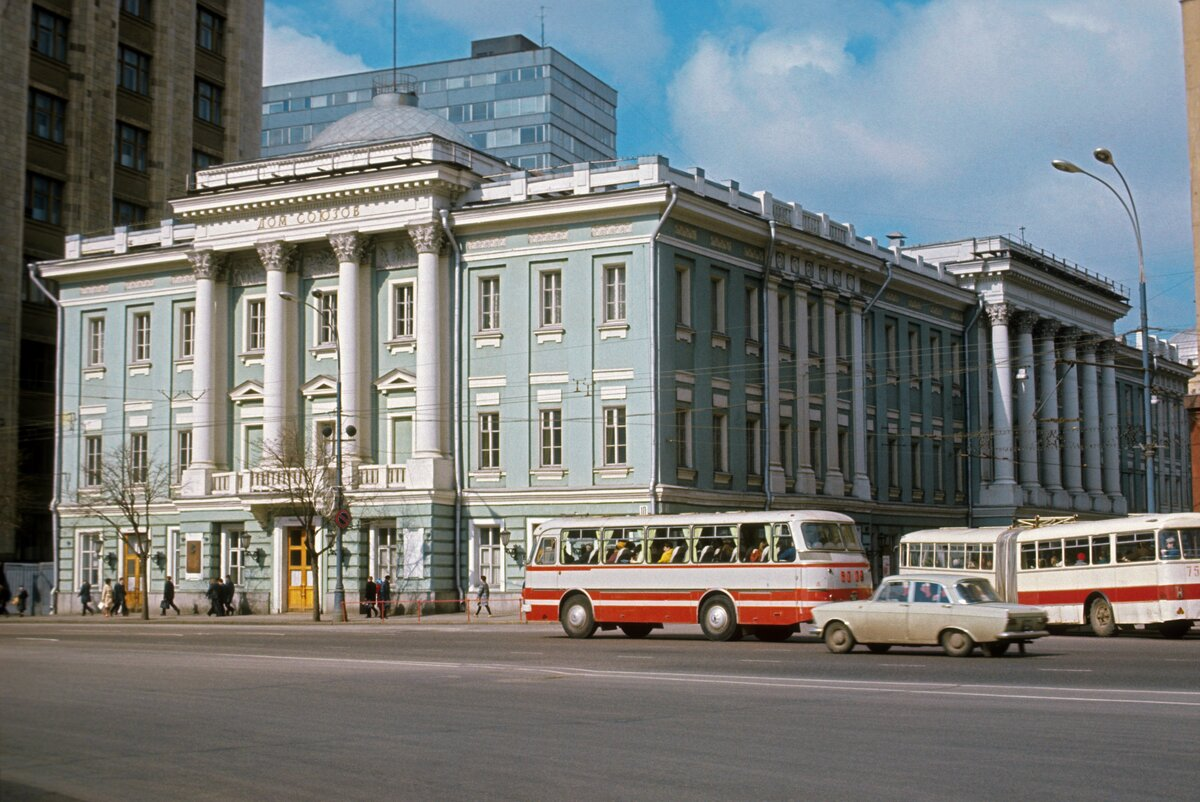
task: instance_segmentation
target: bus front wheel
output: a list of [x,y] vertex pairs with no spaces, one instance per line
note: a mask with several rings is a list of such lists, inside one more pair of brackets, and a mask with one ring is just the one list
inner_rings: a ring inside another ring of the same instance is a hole
[[1088,619],[1090,627],[1095,635],[1101,637],[1110,637],[1117,633],[1117,628],[1112,607],[1108,600],[1102,597],[1096,599],[1089,608]]
[[560,615],[560,622],[567,635],[572,638],[590,638],[595,632],[598,626],[595,621],[590,604],[585,596],[577,595],[572,597],[563,605]]
[[734,639],[739,630],[733,605],[727,599],[716,597],[706,602],[701,610],[700,623],[706,637],[714,641],[728,641]]

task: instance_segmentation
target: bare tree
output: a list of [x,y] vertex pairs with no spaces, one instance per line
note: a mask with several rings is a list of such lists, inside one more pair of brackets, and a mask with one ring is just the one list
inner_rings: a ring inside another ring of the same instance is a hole
[[281,497],[278,508],[280,514],[291,516],[299,521],[309,562],[314,575],[313,621],[321,621],[321,583],[318,568],[318,558],[335,547],[337,540],[332,536],[333,528],[327,525],[323,528],[326,536],[324,542],[318,541],[318,525],[332,518],[337,494],[338,479],[333,464],[331,445],[328,438],[314,437],[307,443],[299,430],[292,429],[285,432],[277,442],[263,443],[261,468],[257,469],[256,487]]
[[142,601],[141,618],[149,620],[148,589],[148,562],[151,551],[150,523],[153,507],[170,499],[171,477],[169,465],[151,458],[146,451],[125,445],[104,455],[96,475],[91,477],[91,483],[77,492],[77,503],[82,511],[107,523],[125,544],[127,553],[132,552],[139,562],[139,591]]

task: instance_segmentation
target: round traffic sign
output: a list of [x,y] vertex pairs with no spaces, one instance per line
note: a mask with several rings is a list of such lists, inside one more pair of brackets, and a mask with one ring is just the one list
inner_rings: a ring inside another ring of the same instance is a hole
[[343,508],[338,510],[337,510],[334,516],[334,521],[337,527],[341,529],[347,529],[351,525],[352,519],[351,513],[349,509]]

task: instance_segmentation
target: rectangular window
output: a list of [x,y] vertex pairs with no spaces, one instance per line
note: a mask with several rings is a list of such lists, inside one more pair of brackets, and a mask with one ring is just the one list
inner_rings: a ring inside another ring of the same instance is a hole
[[132,321],[131,351],[130,356],[131,361],[136,363],[150,361],[151,331],[151,318],[149,312],[137,312],[133,314]]
[[235,585],[242,585],[246,551],[243,536],[243,531],[236,529],[226,530],[227,566],[226,576],[231,577]]
[[121,0],[121,10],[126,13],[136,17],[144,18],[148,19],[150,15],[150,4],[151,0]]
[[196,118],[219,126],[223,125],[222,118],[223,88],[198,78],[195,83],[195,104],[194,113]]
[[500,280],[498,276],[482,277],[479,283],[480,303],[479,307],[480,311],[479,327],[480,331],[498,331],[500,327]]
[[612,466],[626,464],[627,454],[626,408],[622,406],[617,407],[608,407],[604,409],[604,464]]
[[922,380],[922,360],[920,338],[920,332],[918,328],[914,327],[908,331],[908,348],[910,360],[909,375],[911,381],[918,382]]
[[149,139],[149,132],[145,130],[123,122],[116,122],[116,163],[121,166],[141,172],[146,172],[147,166]]
[[401,533],[394,527],[381,527],[376,530],[375,576],[381,578],[385,576],[401,577],[401,557],[403,545]]
[[604,323],[621,322],[626,321],[626,268],[624,264],[605,265],[604,272],[604,297],[605,301],[604,316]]
[[898,374],[899,356],[897,326],[894,321],[888,320],[884,326],[884,343],[886,372],[888,377],[894,379]]
[[225,22],[224,18],[198,5],[197,10],[196,45],[205,50],[222,55],[224,46],[224,36]]
[[181,307],[179,310],[177,340],[178,345],[177,353],[178,359],[193,359],[194,353],[195,309],[191,307]]
[[755,416],[747,416],[745,449],[747,464],[747,475],[756,476],[761,476],[761,426],[760,419]]
[[65,127],[66,101],[58,97],[33,89],[29,89],[29,98],[27,132],[34,137],[57,143],[65,143]]
[[391,464],[404,464],[410,459],[412,452],[412,417],[393,417],[391,425]]
[[500,528],[495,526],[479,527],[479,559],[478,568],[480,577],[486,580],[489,585],[494,588],[502,587],[504,575],[504,552],[500,534]]
[[242,470],[247,470],[258,466],[261,461],[263,441],[263,427],[260,425],[244,426],[243,432],[241,461],[242,459]]
[[88,487],[99,487],[102,481],[102,436],[85,436],[84,441],[84,485]]
[[393,284],[393,316],[392,335],[393,339],[411,338],[415,336],[415,285],[411,282]]
[[675,304],[676,310],[676,323],[681,326],[690,327],[692,322],[691,281],[691,267],[684,264],[676,264]]
[[255,352],[263,351],[265,347],[265,299],[252,299],[247,302],[246,309],[246,322],[245,326],[246,338],[246,351]]
[[134,432],[130,434],[128,463],[129,467],[129,480],[136,483],[145,483],[148,479],[149,472],[148,455],[148,435],[144,432]]
[[835,340],[836,356],[843,359],[849,358],[850,354],[848,323],[849,315],[844,311],[835,309]]
[[940,334],[935,332],[930,334],[929,341],[929,368],[931,378],[936,382],[940,383],[942,378],[942,367],[941,338]]
[[792,438],[792,432],[790,424],[785,423],[781,423],[779,431],[779,438],[780,460],[786,477],[793,477],[793,471],[792,448],[791,444]]
[[145,223],[148,211],[145,206],[120,199],[114,198],[113,205],[113,226],[129,226]]
[[177,481],[182,481],[183,472],[189,468],[192,460],[192,447],[193,439],[191,429],[182,430],[177,433],[177,462],[178,468]]
[[540,274],[541,296],[540,308],[541,306],[540,325],[543,327],[562,326],[562,275],[561,271],[545,271]]
[[105,317],[92,317],[87,319],[87,357],[86,366],[91,367],[103,366],[104,362],[105,334]]
[[67,60],[68,30],[68,20],[60,16],[35,5],[32,10],[31,23],[31,48],[36,52],[49,58],[64,62]]
[[728,460],[728,415],[723,412],[714,412],[712,417],[713,423],[712,431],[713,459],[713,468],[716,473],[727,473],[729,469]]
[[142,52],[124,45],[120,45],[118,51],[118,86],[127,90],[143,95],[149,95],[150,81],[150,56]]
[[562,467],[562,414],[561,409],[540,409],[540,467]]
[[479,469],[484,470],[498,470],[500,466],[500,422],[499,413],[493,412],[479,414]]
[[316,328],[316,346],[334,346],[337,342],[338,311],[337,292],[323,291],[317,298],[318,302]]
[[79,579],[81,583],[85,581],[92,585],[92,590],[95,597],[100,580],[100,549],[101,541],[97,534],[88,532],[78,534],[79,570]]
[[711,284],[711,308],[710,315],[713,332],[719,334],[727,334],[725,289],[726,291],[726,280],[722,277],[713,277]]
[[746,336],[747,340],[757,342],[759,339],[760,323],[760,312],[759,287],[746,287],[745,312],[745,318],[747,322],[747,327]]
[[27,176],[25,207],[25,216],[32,220],[57,225],[62,225],[62,204],[64,185],[62,181],[31,172]]
[[692,468],[692,460],[691,410],[684,408],[676,408],[675,413],[675,421],[676,453],[677,467],[684,468]]
[[205,169],[222,163],[221,157],[201,150],[193,150],[192,155],[192,167],[193,171]]
[[790,298],[787,293],[778,293],[777,300],[779,310],[778,321],[778,343],[780,348],[790,349],[792,345],[791,334],[792,329],[791,320],[791,311]]

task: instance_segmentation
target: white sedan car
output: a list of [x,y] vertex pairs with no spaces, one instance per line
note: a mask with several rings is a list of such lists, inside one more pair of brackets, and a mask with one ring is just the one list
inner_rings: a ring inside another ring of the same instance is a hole
[[924,646],[940,645],[950,656],[968,656],[977,643],[986,655],[996,657],[1003,655],[1012,643],[1023,644],[1046,635],[1047,613],[1038,607],[1000,602],[988,579],[976,576],[931,573],[894,576],[885,578],[870,600],[829,603],[813,608],[815,632],[833,653],[847,653],[860,641],[872,652],[885,652],[893,645]]

